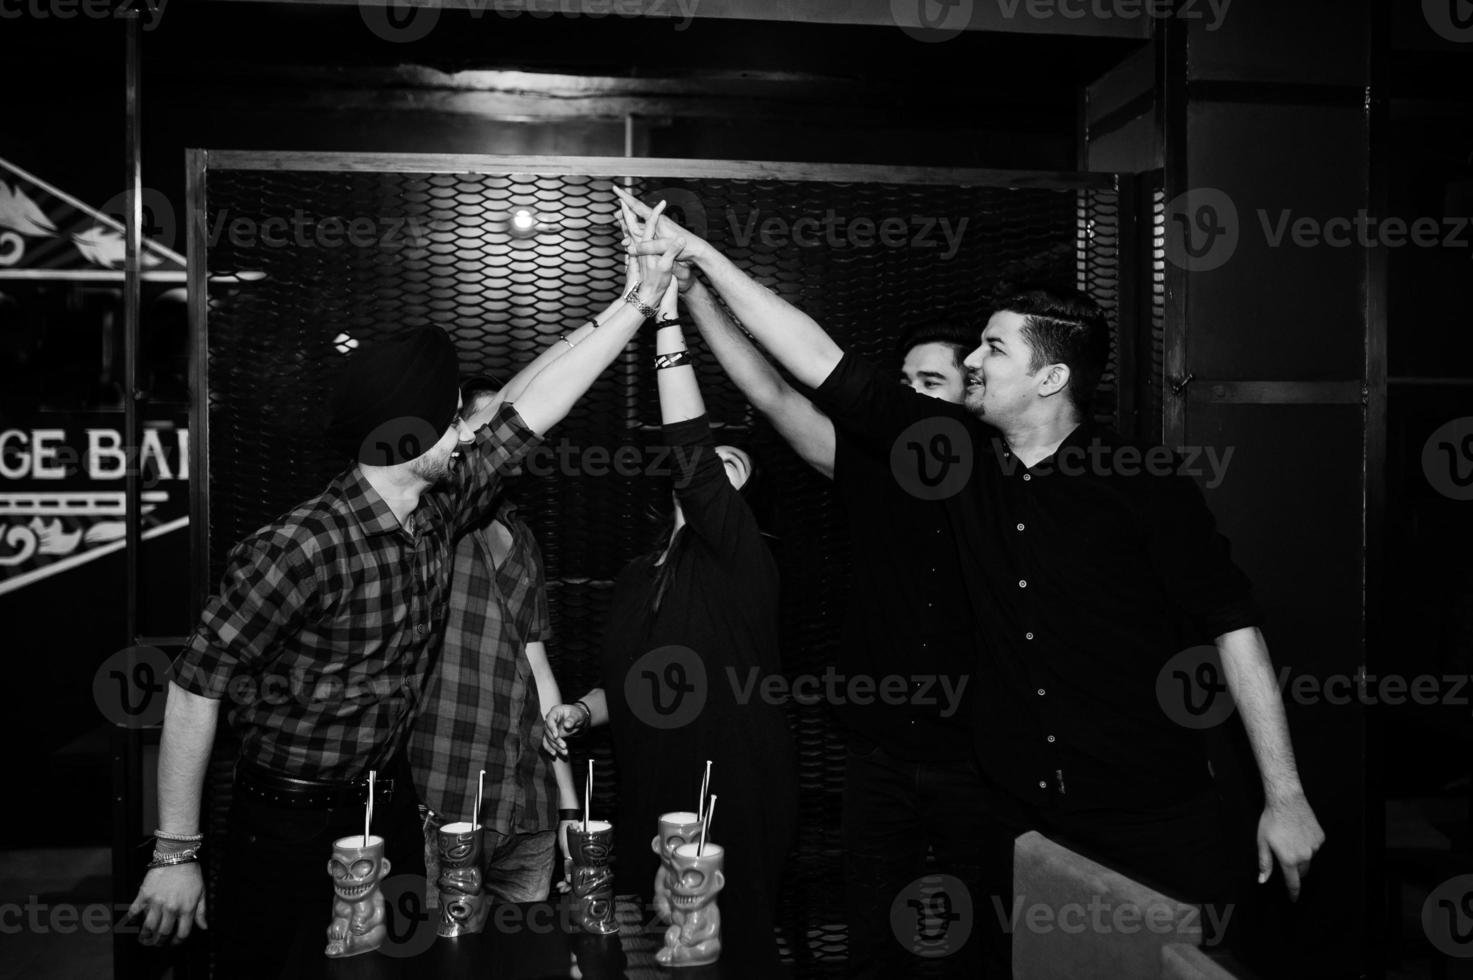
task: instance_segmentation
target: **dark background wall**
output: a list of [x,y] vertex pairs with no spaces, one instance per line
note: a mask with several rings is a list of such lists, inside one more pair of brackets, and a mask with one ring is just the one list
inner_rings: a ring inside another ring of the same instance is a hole
[[[1139,356],[1161,355],[1142,372],[1140,430],[1169,442],[1236,447],[1235,467],[1208,498],[1270,611],[1269,642],[1280,665],[1312,675],[1468,670],[1468,507],[1435,491],[1421,470],[1422,449],[1431,431],[1470,410],[1469,249],[1269,248],[1260,231],[1259,209],[1325,218],[1365,209],[1411,217],[1473,211],[1473,113],[1468,110],[1468,43],[1436,31],[1417,4],[1237,1],[1217,29],[1201,23],[992,22],[994,30],[920,41],[894,24],[795,23],[785,4],[758,4],[771,18],[699,17],[681,31],[668,21],[507,18],[446,11],[430,36],[408,45],[375,37],[356,6],[174,1],[157,29],[144,33],[143,183],[154,192],[146,235],[183,250],[185,147],[620,155],[1140,172],[1141,227],[1164,235],[1177,196],[1207,187],[1224,191],[1238,208],[1240,246],[1212,270],[1172,264],[1159,240],[1153,277],[1140,290]],[[1383,823],[1380,794],[1410,798],[1467,785],[1430,744],[1469,758],[1467,715],[1289,704],[1305,784],[1332,837],[1305,901],[1291,908],[1274,894],[1250,912],[1293,951],[1282,966],[1293,975],[1355,976],[1378,962]],[[108,812],[98,771],[52,766],[51,755],[77,740],[95,664],[122,644],[121,560],[109,559],[0,603],[19,685],[45,693],[18,706],[6,723],[37,748],[29,777],[52,791],[57,819],[44,827],[12,810],[12,835],[106,840]],[[0,81],[9,95],[0,154],[95,205],[123,188],[122,39],[116,22],[0,23]],[[184,633],[191,626],[172,596],[184,559],[176,551],[147,555],[150,633]],[[1241,739],[1228,739],[1222,756],[1250,799],[1256,779]],[[813,18],[830,21],[873,4],[818,4]]]

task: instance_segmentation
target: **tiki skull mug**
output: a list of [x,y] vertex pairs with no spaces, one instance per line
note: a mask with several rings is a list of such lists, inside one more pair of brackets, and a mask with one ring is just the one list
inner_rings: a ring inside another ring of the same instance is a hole
[[439,936],[449,938],[482,931],[489,909],[489,901],[482,888],[483,878],[481,865],[482,835],[479,827],[464,821],[444,825],[438,831],[439,873],[437,880],[441,916],[437,932]]
[[673,850],[679,846],[698,839],[701,823],[696,813],[685,811],[664,813],[658,820],[658,831],[651,843],[652,849],[660,858],[661,864],[654,877],[653,900],[658,917],[667,923],[671,921],[670,884],[674,875]]
[[698,855],[699,844],[680,845],[673,852],[674,871],[671,882],[671,907],[672,923],[665,932],[664,946],[656,954],[657,963],[674,967],[704,965],[716,962],[721,951],[719,910],[715,899],[724,885],[723,862],[724,848],[708,842]]
[[584,932],[601,935],[611,935],[619,930],[614,918],[613,875],[611,864],[612,838],[612,823],[591,820],[584,823],[570,825],[567,833],[573,868],[572,878],[575,913]]
[[378,884],[390,871],[391,864],[384,856],[384,838],[377,836],[354,835],[336,840],[327,869],[333,880],[334,896],[331,921],[327,931],[326,956],[335,958],[352,956],[380,948],[386,937],[384,898]]

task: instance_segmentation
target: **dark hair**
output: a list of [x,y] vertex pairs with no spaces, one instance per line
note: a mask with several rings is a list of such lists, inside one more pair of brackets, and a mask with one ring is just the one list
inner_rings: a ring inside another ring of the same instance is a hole
[[1068,394],[1081,420],[1088,417],[1095,392],[1107,364],[1110,351],[1110,331],[1104,312],[1094,300],[1076,289],[1045,286],[1031,286],[1012,292],[994,303],[993,312],[1012,312],[1025,318],[1022,334],[1034,352],[1027,371],[1035,373],[1050,364],[1061,363],[1069,368]]
[[902,361],[913,348],[924,344],[937,343],[948,345],[954,349],[956,364],[960,368],[965,357],[980,345],[981,330],[974,325],[961,320],[948,317],[942,317],[921,322],[911,327],[903,334],[897,347],[898,356]]
[[468,413],[474,411],[474,405],[477,400],[484,397],[494,396],[505,386],[502,382],[490,375],[466,375],[461,377],[460,388],[465,410]]
[[[669,585],[675,558],[687,539],[687,527],[683,526],[672,541],[671,536],[674,524],[674,507],[666,513],[651,505],[648,514],[651,520],[658,523],[650,554],[655,561],[669,544],[669,551],[663,564],[655,569],[655,593],[650,609],[651,615],[658,612]],[[762,471],[756,455],[746,440],[719,444],[744,452],[750,462],[749,473],[739,492],[756,519],[759,529],[763,527],[766,507],[766,482],[759,479]],[[668,494],[659,499],[668,500]]]

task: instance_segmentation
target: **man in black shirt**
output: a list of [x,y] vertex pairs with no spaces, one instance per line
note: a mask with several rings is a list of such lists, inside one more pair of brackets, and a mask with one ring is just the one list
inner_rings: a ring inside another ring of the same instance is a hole
[[[913,447],[923,484],[938,477],[961,548],[960,557],[983,648],[976,730],[977,753],[994,791],[988,803],[1000,837],[1033,826],[1188,901],[1219,901],[1229,884],[1202,735],[1172,720],[1156,695],[1156,679],[1176,652],[1208,638],[1217,646],[1226,683],[1251,741],[1266,794],[1257,832],[1260,883],[1278,866],[1293,897],[1324,837],[1298,778],[1281,699],[1248,582],[1235,565],[1196,484],[1163,462],[1160,449],[1133,446],[1089,420],[1089,403],[1108,355],[1108,332],[1099,308],[1083,295],[1037,291],[1009,299],[992,316],[967,364],[969,379],[965,408],[915,396],[833,342],[814,321],[744,274],[705,242],[687,234],[681,259],[697,263],[737,317],[834,419],[897,451]],[[1009,909],[1010,872],[997,867],[990,890]],[[992,917],[985,901],[975,903],[984,922]]]
[[[975,827],[984,815],[981,777],[972,748],[971,677],[977,658],[972,612],[944,503],[912,495],[895,480],[888,452],[857,432],[838,426],[788,383],[755,348],[696,277],[682,277],[686,303],[713,353],[747,398],[811,467],[832,480],[849,518],[853,551],[853,576],[836,669],[841,682],[835,710],[846,731],[847,747],[841,832],[850,977],[900,977],[916,961],[891,933],[891,906],[927,873],[927,849],[935,853],[936,871],[958,877],[970,890],[978,887],[984,851]],[[962,359],[975,344],[976,330],[938,319],[911,329],[901,343],[900,384],[920,394],[960,405],[966,388]],[[974,978],[980,968],[979,941],[975,940],[945,960],[955,976]],[[850,697],[855,679],[864,679],[876,694]]]

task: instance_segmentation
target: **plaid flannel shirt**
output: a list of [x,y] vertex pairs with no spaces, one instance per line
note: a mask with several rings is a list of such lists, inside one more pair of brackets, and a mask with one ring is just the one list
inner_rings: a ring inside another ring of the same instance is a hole
[[402,744],[421,696],[435,645],[447,619],[452,541],[492,510],[505,473],[513,469],[537,439],[511,405],[505,405],[461,452],[446,482],[422,493],[414,517],[415,533],[406,531],[357,466],[338,476],[325,491],[243,540],[230,553],[220,592],[206,604],[194,635],[173,666],[171,680],[197,695],[230,701],[229,721],[241,736],[241,758],[284,774],[304,779],[352,780],[386,764]]
[[490,522],[463,536],[455,548],[448,621],[437,666],[426,693],[424,706],[409,737],[409,758],[421,800],[444,821],[470,820],[479,770],[486,769],[480,825],[507,834],[551,830],[557,827],[557,788],[550,760],[540,750],[543,711],[526,653],[526,643],[540,641],[550,628],[543,565],[535,538],[510,501],[503,501],[495,517],[510,532],[510,547],[499,565],[494,561]]

